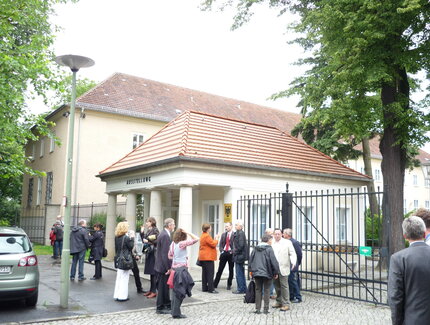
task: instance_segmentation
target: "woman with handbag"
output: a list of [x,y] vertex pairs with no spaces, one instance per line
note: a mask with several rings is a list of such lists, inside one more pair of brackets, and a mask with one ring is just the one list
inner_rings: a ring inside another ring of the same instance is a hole
[[155,249],[159,232],[156,226],[156,219],[153,217],[149,217],[145,223],[147,230],[148,231],[144,232],[144,226],[141,227],[141,235],[144,246],[143,252],[145,253],[145,259],[144,274],[150,275],[150,287],[149,291],[144,294],[148,298],[154,298],[157,296],[156,291],[156,279],[154,267],[155,261]]
[[90,259],[94,261],[95,265],[95,273],[90,280],[96,280],[102,278],[102,269],[101,260],[103,256],[104,244],[104,236],[102,230],[104,225],[98,223],[93,226],[95,232],[93,234],[89,239],[91,244]]
[[203,232],[200,238],[199,259],[202,269],[202,291],[210,293],[219,293],[214,288],[214,262],[217,258],[217,254],[216,247],[218,243],[218,235],[215,236],[215,239],[212,238],[210,234],[211,228],[210,224],[206,223],[202,225],[202,230]]
[[115,285],[114,295],[113,298],[117,301],[125,301],[129,300],[128,295],[128,286],[130,270],[132,269],[133,263],[132,250],[134,246],[134,236],[128,237],[127,233],[129,229],[129,226],[127,222],[119,222],[115,230],[115,268],[117,268],[117,275]]

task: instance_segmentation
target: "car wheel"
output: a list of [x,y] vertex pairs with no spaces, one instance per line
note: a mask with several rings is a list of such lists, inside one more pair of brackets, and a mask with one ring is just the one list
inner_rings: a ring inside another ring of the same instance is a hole
[[26,299],[25,298],[25,302],[26,306],[32,307],[36,305],[38,300],[38,291],[36,291],[35,294],[30,297]]

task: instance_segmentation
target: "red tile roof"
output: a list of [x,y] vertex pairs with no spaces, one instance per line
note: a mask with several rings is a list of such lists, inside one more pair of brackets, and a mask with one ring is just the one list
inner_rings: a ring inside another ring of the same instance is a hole
[[100,172],[101,176],[120,171],[139,168],[152,163],[160,164],[176,158],[220,164],[238,165],[268,169],[274,168],[287,171],[357,179],[365,181],[369,178],[343,165],[293,137],[273,127],[230,119],[193,111],[187,111],[179,116],[140,146],[111,166]]

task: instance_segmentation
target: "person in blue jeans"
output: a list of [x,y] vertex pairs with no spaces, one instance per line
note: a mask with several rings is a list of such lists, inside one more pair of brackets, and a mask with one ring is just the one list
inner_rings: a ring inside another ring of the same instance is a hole
[[290,301],[294,303],[298,303],[302,302],[302,297],[300,291],[300,280],[298,270],[302,260],[302,250],[301,245],[296,239],[292,238],[292,229],[286,228],[283,232],[283,237],[286,239],[290,239],[293,244],[297,257],[297,262],[295,267],[291,271],[289,275],[288,280],[290,291]]
[[73,228],[70,237],[70,253],[72,256],[72,262],[70,276],[70,280],[74,281],[76,273],[76,267],[79,263],[78,276],[79,281],[87,280],[84,276],[84,262],[86,250],[90,247],[89,234],[88,230],[86,228],[86,220],[80,220],[77,226]]
[[248,247],[245,234],[243,230],[243,225],[242,221],[238,220],[235,225],[236,232],[234,233],[233,240],[233,259],[235,267],[236,280],[237,284],[237,290],[232,293],[237,294],[242,294],[246,293],[246,288],[247,290],[244,268],[244,263],[248,258]]
[[56,259],[61,258],[62,253],[63,239],[63,226],[62,226],[60,221],[56,221],[56,222],[53,227],[53,231],[56,237],[55,241],[54,242],[54,254],[53,258]]

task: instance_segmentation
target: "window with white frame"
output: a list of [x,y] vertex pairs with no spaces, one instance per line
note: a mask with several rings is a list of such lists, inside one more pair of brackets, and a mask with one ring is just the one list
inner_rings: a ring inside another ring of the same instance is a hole
[[419,201],[418,200],[414,200],[414,209],[418,209]]
[[380,181],[381,179],[381,173],[380,169],[375,169],[375,173],[374,177],[375,181]]
[[425,208],[428,209],[430,208],[430,201],[428,200],[426,200],[425,203]]
[[252,206],[251,215],[252,221],[251,236],[251,240],[259,241],[259,240],[264,233],[268,226],[269,222],[268,217],[269,219],[269,205],[262,203],[253,203]]
[[34,179],[30,177],[28,186],[27,201],[27,206],[30,207],[31,207],[33,199],[33,195]]
[[430,187],[430,179],[426,178],[425,181],[425,187]]
[[133,139],[132,148],[134,149],[144,142],[144,135],[139,133],[134,133],[133,135]]
[[407,201],[405,198],[403,203],[404,207],[404,214],[408,213],[407,212]]
[[54,152],[55,146],[55,141],[54,136],[50,138],[50,153]]
[[40,158],[42,158],[43,157],[45,152],[44,153],[45,147],[45,139],[41,139],[40,142]]
[[350,223],[350,208],[339,207],[337,208],[336,209],[336,240],[338,241],[342,241],[351,240]]
[[46,185],[46,189],[45,202],[46,204],[50,204],[52,199],[52,194],[53,178],[53,174],[52,172],[48,172],[47,174]]
[[418,176],[417,175],[413,175],[413,185],[416,186],[418,185]]
[[36,205],[40,205],[41,204],[42,194],[42,187],[43,179],[42,177],[38,177],[37,191],[36,204]]
[[312,235],[312,231],[313,211],[314,207],[301,207],[299,210],[298,208],[296,212],[297,218],[297,236],[299,241],[304,242],[308,242],[312,241],[313,236]]
[[33,161],[35,160],[36,150],[36,143],[33,142],[32,145],[32,149],[31,153],[30,160]]

